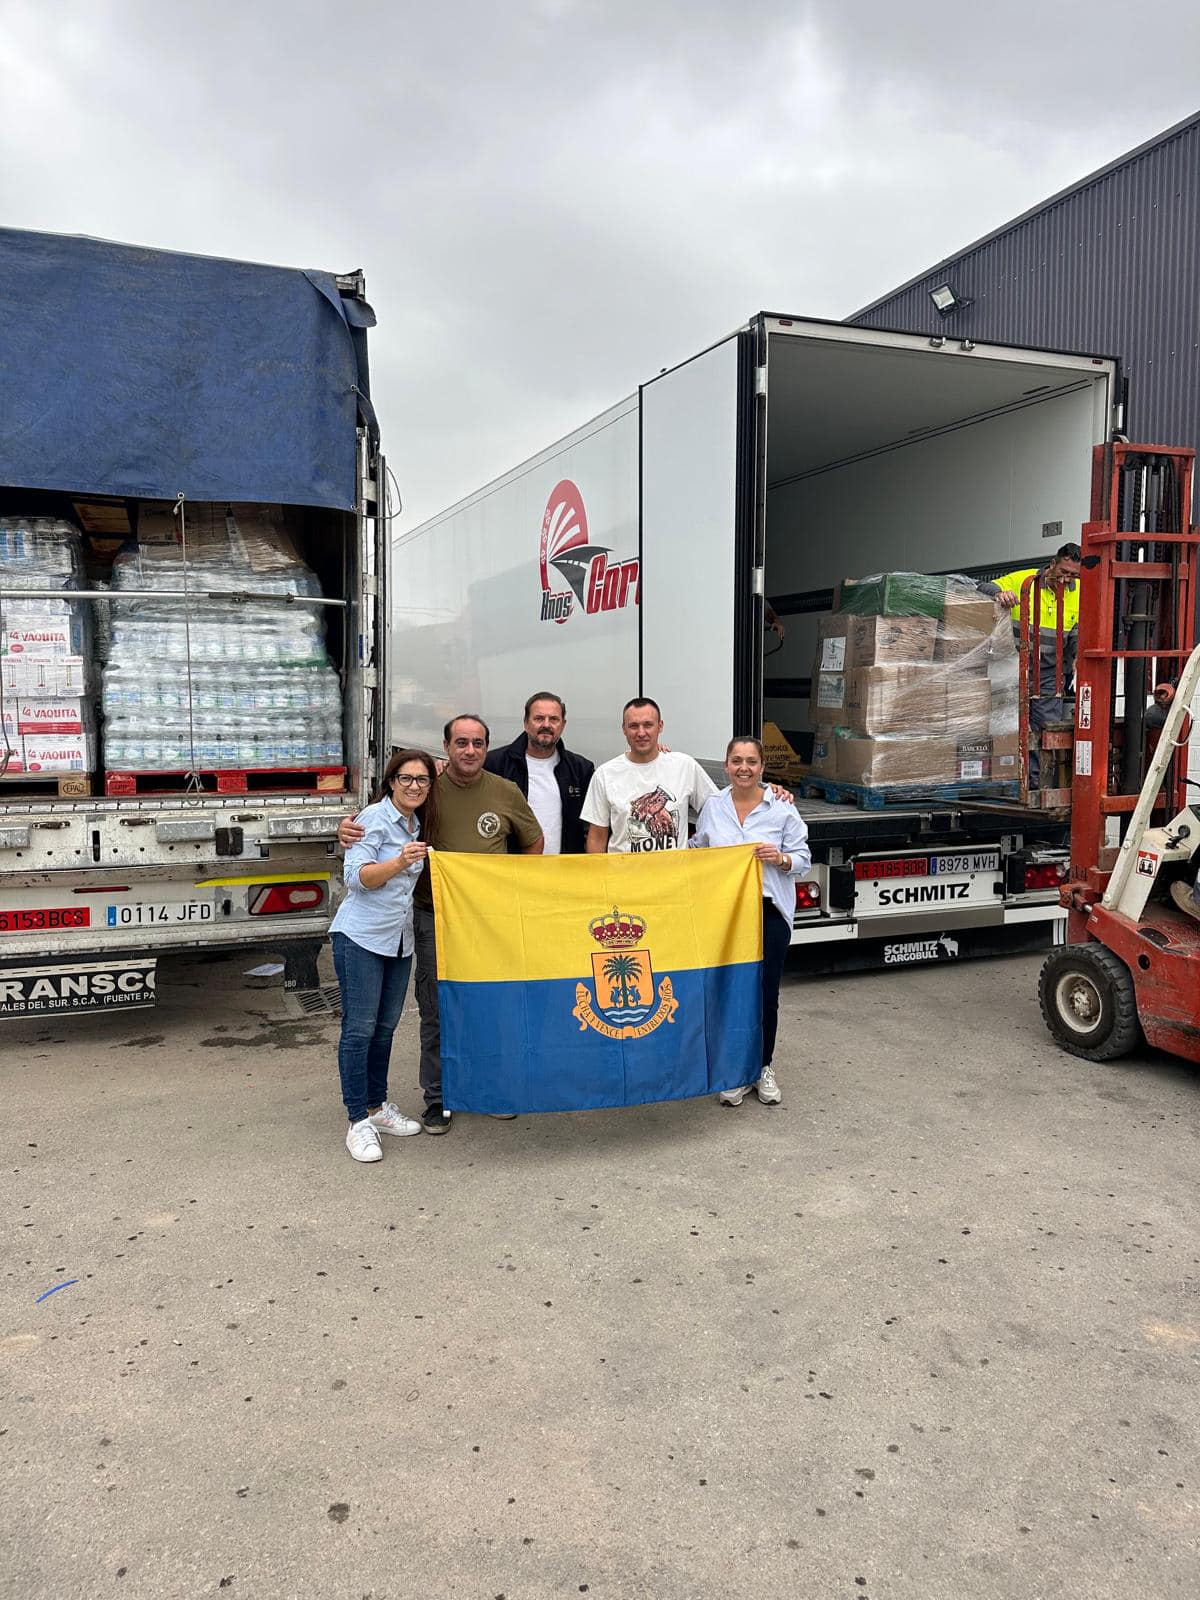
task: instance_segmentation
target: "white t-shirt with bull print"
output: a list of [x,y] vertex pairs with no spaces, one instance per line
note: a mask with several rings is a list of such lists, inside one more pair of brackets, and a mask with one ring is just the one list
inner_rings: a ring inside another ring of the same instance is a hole
[[704,803],[718,788],[693,758],[680,752],[660,752],[651,763],[634,763],[624,753],[596,768],[581,813],[583,821],[610,829],[609,852],[635,853],[687,847],[689,814],[697,814]]

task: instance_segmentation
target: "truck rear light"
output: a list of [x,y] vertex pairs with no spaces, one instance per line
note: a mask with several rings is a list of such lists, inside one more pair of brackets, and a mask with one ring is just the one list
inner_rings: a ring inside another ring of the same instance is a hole
[[820,902],[820,888],[817,883],[809,882],[804,882],[796,884],[796,906],[798,910],[815,908]]
[[1055,864],[1044,864],[1040,865],[1027,865],[1025,869],[1025,891],[1057,889],[1063,880],[1064,876],[1063,868]]
[[319,882],[294,882],[288,883],[257,886],[252,892],[248,909],[251,915],[286,914],[316,909],[324,901],[325,885]]

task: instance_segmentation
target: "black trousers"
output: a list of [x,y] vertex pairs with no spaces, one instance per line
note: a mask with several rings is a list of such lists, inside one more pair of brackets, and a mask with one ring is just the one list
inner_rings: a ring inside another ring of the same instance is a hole
[[763,1066],[769,1065],[772,1060],[777,1031],[779,992],[786,956],[790,945],[791,927],[770,899],[764,897],[763,904],[762,1020]]

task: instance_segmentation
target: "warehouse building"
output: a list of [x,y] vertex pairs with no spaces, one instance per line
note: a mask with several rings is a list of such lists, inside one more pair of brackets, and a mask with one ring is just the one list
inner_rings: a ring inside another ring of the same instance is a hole
[[1198,112],[846,318],[865,327],[925,333],[935,338],[986,341],[1119,357],[1127,391],[1122,431],[1137,442],[1200,446],[1200,116]]

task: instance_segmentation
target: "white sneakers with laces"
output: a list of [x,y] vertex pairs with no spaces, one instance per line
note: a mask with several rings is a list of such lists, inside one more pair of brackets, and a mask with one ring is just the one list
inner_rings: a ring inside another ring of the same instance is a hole
[[410,1136],[419,1134],[422,1130],[419,1122],[402,1114],[394,1103],[384,1102],[378,1110],[370,1115],[367,1120],[378,1132],[399,1136]]
[[724,1106],[736,1107],[740,1105],[748,1093],[755,1092],[760,1102],[765,1105],[776,1105],[782,1102],[782,1094],[772,1066],[768,1064],[762,1068],[760,1078],[754,1083],[721,1092],[719,1096],[719,1103]]
[[346,1137],[346,1146],[353,1159],[360,1162],[374,1162],[382,1160],[382,1150],[379,1136],[370,1118],[349,1125]]
[[769,1064],[764,1066],[755,1088],[759,1101],[764,1104],[771,1105],[779,1104],[782,1098],[782,1094],[776,1079],[773,1067]]

